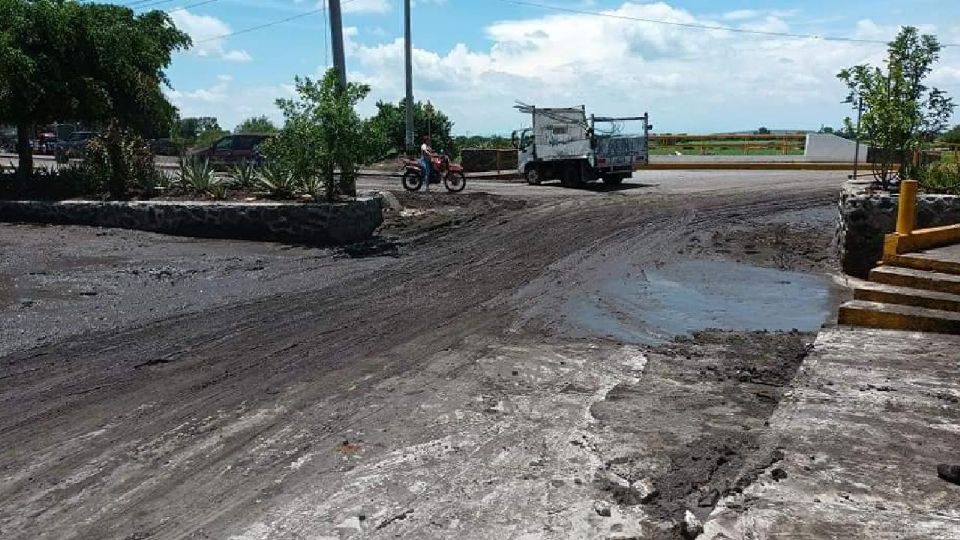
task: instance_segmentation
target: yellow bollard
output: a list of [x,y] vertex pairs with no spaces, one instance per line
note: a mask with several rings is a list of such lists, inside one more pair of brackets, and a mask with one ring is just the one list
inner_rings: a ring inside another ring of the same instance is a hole
[[916,210],[917,204],[916,199],[918,184],[917,180],[903,180],[900,184],[900,193],[898,206],[897,235],[908,236],[912,234],[916,225]]

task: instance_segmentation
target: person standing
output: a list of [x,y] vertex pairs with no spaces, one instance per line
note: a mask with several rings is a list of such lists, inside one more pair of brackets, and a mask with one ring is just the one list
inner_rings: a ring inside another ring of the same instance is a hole
[[431,139],[429,135],[422,137],[421,154],[421,165],[424,171],[423,178],[423,182],[419,191],[429,192],[429,188],[432,171],[432,160],[435,155],[431,146]]

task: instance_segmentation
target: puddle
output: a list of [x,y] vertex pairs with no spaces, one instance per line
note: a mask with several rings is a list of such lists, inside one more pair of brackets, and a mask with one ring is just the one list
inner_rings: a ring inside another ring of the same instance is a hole
[[816,331],[831,315],[831,284],[826,278],[810,274],[775,270],[722,261],[686,261],[651,270],[618,273],[600,284],[589,298],[573,298],[568,301],[568,322],[592,334],[634,343],[655,344],[670,340],[675,336],[706,329],[739,330],[787,330]]

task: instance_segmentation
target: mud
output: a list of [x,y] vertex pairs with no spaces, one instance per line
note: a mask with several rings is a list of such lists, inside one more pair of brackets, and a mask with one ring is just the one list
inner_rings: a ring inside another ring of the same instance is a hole
[[[778,192],[775,188],[681,196],[643,192],[504,199],[489,195],[409,197],[381,238],[398,244],[396,252],[359,254],[287,246],[181,239],[121,231],[110,234],[80,228],[0,226],[0,278],[15,301],[0,308],[3,349],[0,353],[0,528],[5,538],[347,538],[632,537],[673,534],[682,507],[703,516],[716,497],[771,459],[755,440],[788,381],[810,336],[798,333],[707,332],[655,348],[576,331],[562,308],[570,297],[590,293],[616,260],[643,270],[677,262],[679,239],[730,234],[729,248],[710,244],[686,259],[729,260],[745,215],[764,222],[834,204],[833,185],[819,184]],[[610,471],[628,482],[649,479],[659,497],[618,498],[593,479]],[[776,251],[759,251],[748,262],[777,268]],[[610,517],[596,513],[596,501],[610,502]],[[822,236],[810,236],[797,245],[817,246]],[[822,265],[805,259],[790,268]]]

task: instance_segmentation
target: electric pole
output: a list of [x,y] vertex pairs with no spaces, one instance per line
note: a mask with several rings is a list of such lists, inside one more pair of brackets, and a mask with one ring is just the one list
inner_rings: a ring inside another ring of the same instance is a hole
[[333,60],[334,66],[337,72],[339,85],[341,90],[345,90],[347,85],[343,36],[342,21],[341,4],[340,0],[330,0],[329,11],[331,29]]
[[411,12],[411,0],[404,0],[405,44],[405,66],[406,88],[405,110],[406,116],[406,144],[408,152],[415,146],[414,135],[413,83],[412,62],[412,35]]

